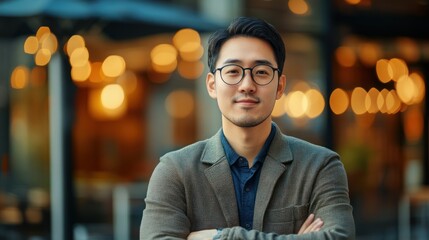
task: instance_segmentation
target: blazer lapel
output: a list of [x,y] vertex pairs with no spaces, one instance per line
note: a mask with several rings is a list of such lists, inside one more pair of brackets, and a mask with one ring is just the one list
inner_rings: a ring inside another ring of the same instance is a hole
[[238,210],[230,168],[223,149],[220,138],[220,129],[209,141],[207,144],[201,159],[202,162],[211,164],[213,164],[204,171],[205,175],[214,191],[223,214],[229,227],[238,226],[239,222]]
[[286,169],[286,166],[280,162],[267,157],[264,162],[261,172],[255,203],[254,217],[253,228],[257,230],[262,231],[263,224],[263,220],[266,209],[270,200],[275,186],[279,177],[283,174]]
[[238,226],[239,224],[238,208],[237,206],[235,194],[234,187],[230,171],[230,167],[227,160],[225,159],[213,165],[205,170],[205,174],[213,189],[217,198],[219,204],[222,210],[224,216],[229,227]]
[[281,175],[286,171],[287,167],[286,163],[291,162],[293,158],[292,152],[288,143],[285,137],[281,132],[278,126],[274,123],[276,130],[276,135],[275,135],[263,164],[261,171],[255,203],[254,220],[253,224],[253,228],[257,230],[262,231],[263,225],[263,221],[265,212],[270,201],[276,184]]

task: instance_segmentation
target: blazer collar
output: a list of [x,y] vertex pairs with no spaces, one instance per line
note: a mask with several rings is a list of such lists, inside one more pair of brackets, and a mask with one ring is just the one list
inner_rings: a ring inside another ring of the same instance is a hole
[[[275,125],[276,131],[274,138],[268,151],[267,156],[269,156],[274,160],[283,163],[289,162],[293,160],[293,156],[288,142],[285,135],[283,135],[280,129],[277,124],[273,123]],[[223,158],[226,159],[224,150],[223,149],[221,141],[221,130],[218,130],[218,132],[208,140],[204,151],[202,155],[201,162],[213,164]]]
[[[235,196],[234,186],[229,165],[224,152],[221,141],[221,129],[214,136],[209,139],[202,154],[201,161],[205,163],[212,164],[204,172],[214,191],[221,208],[229,228],[239,225],[238,209]],[[276,128],[276,133],[269,149],[263,165],[256,199],[255,206],[254,221],[254,229],[262,230],[264,214],[272,195],[276,183],[278,179],[283,173],[287,167],[284,163],[292,161],[293,157],[290,147],[285,136],[281,132],[278,126],[274,124]]]

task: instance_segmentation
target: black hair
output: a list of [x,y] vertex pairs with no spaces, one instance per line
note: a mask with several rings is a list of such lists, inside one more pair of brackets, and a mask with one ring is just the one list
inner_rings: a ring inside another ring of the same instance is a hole
[[282,73],[284,63],[286,58],[285,47],[283,40],[278,31],[270,24],[263,20],[255,18],[245,17],[239,17],[232,21],[226,29],[222,29],[215,32],[209,37],[208,44],[208,64],[210,72],[215,72],[215,65],[218,58],[221,47],[226,41],[234,37],[243,36],[254,37],[260,39],[269,43],[273,50],[279,69],[279,74]]

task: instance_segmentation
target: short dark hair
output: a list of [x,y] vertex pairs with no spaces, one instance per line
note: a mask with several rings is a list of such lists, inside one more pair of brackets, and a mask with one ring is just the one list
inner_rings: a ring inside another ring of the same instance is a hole
[[215,32],[209,37],[208,44],[208,64],[210,72],[215,72],[215,65],[218,58],[221,47],[226,41],[234,37],[243,36],[254,37],[260,39],[269,43],[273,50],[279,69],[279,74],[282,73],[284,63],[286,58],[285,47],[283,40],[278,31],[270,24],[263,20],[255,18],[245,17],[239,17],[232,21],[228,27],[228,28],[219,30]]

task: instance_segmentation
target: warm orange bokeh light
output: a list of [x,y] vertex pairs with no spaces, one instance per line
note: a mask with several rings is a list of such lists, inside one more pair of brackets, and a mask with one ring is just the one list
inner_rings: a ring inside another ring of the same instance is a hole
[[359,115],[363,114],[367,112],[367,109],[365,105],[365,101],[367,93],[363,88],[359,87],[357,87],[352,91],[351,100],[351,107],[352,109],[355,114]]
[[178,65],[178,71],[180,75],[184,78],[189,79],[195,79],[199,78],[202,74],[204,70],[204,65],[201,61],[191,62],[184,61],[180,61]]
[[176,48],[173,46],[169,44],[161,44],[157,46],[151,51],[151,54],[152,66],[155,71],[162,73],[170,73],[174,71],[176,69],[177,65],[177,53],[178,55]]
[[393,73],[392,78],[394,81],[398,81],[401,77],[406,76],[408,76],[408,68],[404,60],[396,58],[393,58],[389,60],[389,65],[391,66],[392,72]]
[[165,107],[169,115],[174,118],[178,118],[182,119],[188,117],[194,111],[195,105],[195,101],[193,96],[191,92],[187,90],[175,90],[168,95],[165,101]]
[[51,58],[51,54],[50,50],[46,49],[39,49],[36,54],[35,57],[35,64],[39,66],[44,66],[48,64]]
[[388,111],[386,103],[386,99],[389,92],[387,89],[382,89],[379,94],[377,98],[377,107],[378,107],[380,112],[383,113],[387,113]]
[[377,113],[379,110],[377,104],[377,97],[378,99],[379,92],[377,89],[373,88],[371,88],[368,92],[365,98],[365,108],[367,109],[368,113]]
[[194,30],[189,28],[184,28],[186,29],[182,29],[177,32],[176,33],[173,38],[173,43],[176,48],[179,49],[185,45],[190,42],[194,42],[199,44],[202,41],[198,32]]
[[359,45],[359,57],[362,63],[366,65],[367,66],[372,67],[375,65],[382,55],[382,51],[379,45],[375,43],[366,42],[364,43]]
[[123,89],[121,85],[117,84],[109,84],[102,89],[101,94],[101,102],[103,107],[109,109],[116,109],[118,108],[124,103],[125,99],[125,94]]
[[353,5],[357,5],[362,1],[360,0],[345,0],[346,3]]
[[352,48],[343,46],[336,48],[335,54],[337,61],[341,66],[346,67],[352,67],[356,62],[356,55]]
[[292,13],[299,15],[303,15],[309,12],[309,7],[308,3],[304,0],[289,0],[288,2],[288,6]]
[[11,88],[16,89],[21,89],[27,86],[29,81],[30,72],[28,68],[24,66],[17,66],[13,71],[11,75],[10,84],[11,84]]
[[290,117],[295,118],[300,118],[302,117],[306,114],[309,104],[308,100],[304,92],[300,91],[296,91],[289,93],[286,99],[287,108],[287,112]]
[[343,90],[339,88],[336,88],[331,94],[329,102],[330,106],[331,109],[334,114],[339,115],[345,112],[347,109],[349,105],[349,98],[346,92]]
[[74,49],[70,56],[70,58],[69,60],[72,67],[79,67],[83,66],[87,64],[89,59],[89,53],[87,48],[85,47],[80,47],[75,49]]
[[57,39],[55,35],[51,33],[46,33],[41,37],[39,41],[41,46],[41,49],[46,49],[50,51],[51,53],[52,54],[56,52],[58,47],[58,43]]
[[42,38],[42,37],[47,34],[50,34],[51,32],[49,27],[45,26],[41,26],[41,28],[40,26],[36,33],[36,36],[39,41],[40,43]]
[[35,54],[37,51],[39,47],[39,42],[37,38],[38,37],[32,36],[28,36],[24,44],[24,52],[28,54]]
[[71,76],[74,81],[78,82],[82,82],[88,80],[88,79],[91,74],[91,65],[89,62],[85,62],[87,63],[81,66],[72,67],[71,72]]
[[114,78],[119,76],[124,72],[126,68],[126,64],[124,59],[120,56],[116,55],[112,55],[108,57],[107,57],[102,64],[102,72],[105,76]]
[[393,76],[393,71],[391,66],[390,65],[388,60],[384,59],[381,59],[377,61],[376,66],[376,72],[379,79],[382,83],[386,83],[392,80]]
[[320,91],[319,91],[315,89],[310,89],[305,93],[306,97],[307,98],[309,103],[308,108],[306,112],[306,115],[310,118],[315,118],[321,115],[325,107],[325,101],[323,96]]
[[68,41],[66,47],[66,51],[69,56],[73,53],[74,50],[78,48],[82,48],[85,47],[85,41],[83,37],[79,35],[73,35]]

